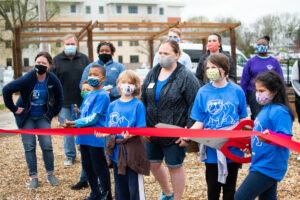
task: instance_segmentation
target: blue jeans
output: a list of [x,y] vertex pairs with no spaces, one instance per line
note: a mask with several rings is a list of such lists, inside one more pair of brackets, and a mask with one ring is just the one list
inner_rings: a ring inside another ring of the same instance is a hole
[[258,172],[250,172],[239,188],[235,194],[234,199],[237,200],[253,200],[258,196],[260,200],[276,200],[277,198],[277,181]]
[[[108,198],[106,199],[112,199],[111,190],[110,175],[109,170],[107,165],[103,147],[94,147],[86,145],[80,145],[82,162],[83,169],[85,170],[91,190],[90,199],[101,199],[107,192],[108,194]],[[101,184],[101,191],[99,188],[98,181],[98,177],[99,177]]]
[[145,199],[143,176],[137,173],[128,167],[126,169],[126,175],[122,175],[118,173],[117,163],[113,162],[113,168],[115,187],[115,199],[118,200],[136,200]]
[[[25,157],[29,171],[29,176],[37,176],[37,168],[36,147],[36,135],[28,134],[21,134],[21,136],[24,148],[25,153]],[[37,135],[40,146],[43,154],[43,158],[47,174],[48,173],[53,173],[54,171],[54,156],[52,146],[51,136],[45,135]],[[51,128],[51,125],[49,121],[45,118],[41,116],[42,117],[30,117],[26,120],[22,129],[46,129]]]
[[[71,159],[75,159],[76,157],[75,139],[74,136],[64,136],[64,148],[66,157]],[[62,117],[69,121],[73,121],[72,116],[72,111],[71,106],[69,107],[62,107],[61,111],[60,112],[60,117]]]

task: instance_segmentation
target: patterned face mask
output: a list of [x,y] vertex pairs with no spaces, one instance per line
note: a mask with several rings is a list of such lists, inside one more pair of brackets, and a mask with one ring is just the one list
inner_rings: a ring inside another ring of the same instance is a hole
[[272,99],[268,93],[260,94],[261,93],[256,93],[256,100],[258,103],[258,104],[262,105],[266,105],[270,103],[272,100]]
[[212,81],[219,81],[221,78],[220,74],[219,69],[215,68],[211,68],[206,70],[206,74],[207,78],[211,80]]
[[259,46],[256,46],[256,51],[261,54],[267,53],[268,49],[268,46],[261,45],[257,45]]
[[95,88],[99,86],[100,85],[99,78],[95,77],[88,77],[88,83],[91,87]]
[[134,93],[136,86],[132,84],[121,84],[120,87],[120,89],[122,93],[123,94],[127,96],[132,95]]

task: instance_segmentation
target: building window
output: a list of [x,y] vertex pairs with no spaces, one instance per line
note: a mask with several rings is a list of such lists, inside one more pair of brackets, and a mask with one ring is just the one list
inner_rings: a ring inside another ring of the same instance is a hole
[[72,30],[76,30],[76,24],[72,24],[71,27]]
[[122,30],[121,26],[123,25],[119,24],[118,25],[117,31],[118,30]]
[[122,8],[119,4],[117,7],[116,5],[117,12],[118,14],[122,13]]
[[87,6],[85,7],[86,13],[86,14],[90,14],[91,12],[91,6]]
[[164,8],[159,8],[159,13],[160,15],[164,15]]
[[6,61],[6,66],[12,66],[12,58],[7,58]]
[[138,27],[135,25],[130,25],[129,30],[138,30]]
[[21,46],[22,49],[26,49],[29,48],[29,43],[22,43]]
[[119,63],[123,63],[123,56],[121,55],[118,56],[118,61]]
[[23,61],[23,65],[26,67],[30,66],[29,65],[29,58],[24,58]]
[[123,46],[122,43],[122,41],[118,41],[118,46]]
[[70,8],[71,13],[76,13],[76,5],[71,5]]
[[61,46],[61,42],[56,42],[56,47],[60,48]]
[[128,6],[128,13],[133,14],[137,14],[138,12],[138,7],[136,6]]
[[147,12],[148,14],[152,14],[152,7],[150,6],[147,7]]
[[99,6],[99,14],[103,14],[104,12],[104,7],[103,6]]
[[139,42],[137,41],[130,41],[130,46],[138,46],[139,44]]
[[134,55],[130,56],[130,63],[139,63],[139,56],[137,55]]
[[11,48],[12,47],[11,42],[10,40],[6,40],[5,43],[5,48]]

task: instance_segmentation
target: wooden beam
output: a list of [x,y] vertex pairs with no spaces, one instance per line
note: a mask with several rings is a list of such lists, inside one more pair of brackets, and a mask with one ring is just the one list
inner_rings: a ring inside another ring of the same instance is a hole
[[[87,31],[85,31],[78,37],[78,41],[82,40],[87,34]],[[92,30],[93,30],[96,25],[97,25],[98,21],[96,21],[90,26]]]
[[205,55],[207,52],[206,45],[207,47],[207,38],[203,39],[202,40],[202,47],[203,45],[202,49],[203,47],[202,54],[203,55]]
[[151,69],[153,66],[154,51],[153,46],[153,40],[149,40],[148,42],[149,52],[149,65]]
[[72,21],[40,21],[42,22],[36,21],[24,21],[26,22],[22,22],[22,26],[31,25],[37,24],[38,25],[50,25],[59,24],[57,25],[64,24],[70,24],[81,25],[85,25],[89,23],[90,22],[86,22]]
[[174,23],[176,24],[171,25],[168,27],[159,32],[154,34],[150,37],[149,36],[148,40],[153,40],[161,36],[162,35],[166,34],[169,30],[170,29],[179,25],[179,22]]
[[22,40],[21,43],[24,44],[28,44],[39,43],[37,44],[42,43],[55,43],[60,42],[61,44],[62,40],[60,39],[56,40]]
[[235,82],[237,82],[237,72],[236,57],[236,40],[235,29],[230,29],[230,37],[231,51],[231,55],[233,59],[235,68]]
[[92,28],[90,27],[88,27],[87,32],[88,39],[87,43],[88,49],[88,53],[90,61],[92,62],[94,61],[93,50],[93,35]]
[[15,39],[14,37],[15,43],[15,57],[16,55],[15,62],[16,60],[14,71],[14,79],[16,79],[22,76],[22,62],[21,41],[20,43],[21,36],[21,32],[22,30],[21,25],[16,25],[15,28]]
[[133,31],[125,31],[119,32],[121,31],[111,32],[106,32],[102,31],[104,32],[94,32],[94,36],[109,36],[107,37],[114,36],[132,36],[130,37],[135,36],[149,36],[153,34],[154,33],[156,32],[149,32]]
[[26,38],[39,37],[62,37],[68,34],[72,34],[76,35],[77,32],[22,32],[21,35],[22,38]]
[[81,34],[83,34],[84,31],[87,31],[88,27],[92,24],[92,21],[90,21],[89,24],[88,24],[81,29],[76,35],[77,39],[79,38]]

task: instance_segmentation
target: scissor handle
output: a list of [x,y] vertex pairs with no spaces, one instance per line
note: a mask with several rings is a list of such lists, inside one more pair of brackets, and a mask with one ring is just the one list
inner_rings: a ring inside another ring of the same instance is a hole
[[[226,157],[235,162],[240,163],[247,163],[251,162],[251,139],[249,138],[229,138],[227,142],[220,148],[220,150]],[[248,150],[250,154],[250,156],[246,157],[240,157],[235,155],[229,151],[228,147],[234,147],[239,148],[243,150]],[[244,127],[247,126],[254,127],[254,121],[250,120],[244,120],[240,122],[233,130],[240,130]]]
[[229,138],[229,139],[220,149],[221,152],[229,159],[235,162],[240,163],[247,163],[251,162],[251,154],[250,155],[249,157],[240,157],[235,155],[229,151],[228,147],[234,147],[239,148],[243,150],[248,149],[250,153],[251,153],[251,147],[250,142],[251,144],[251,139],[249,138]]

